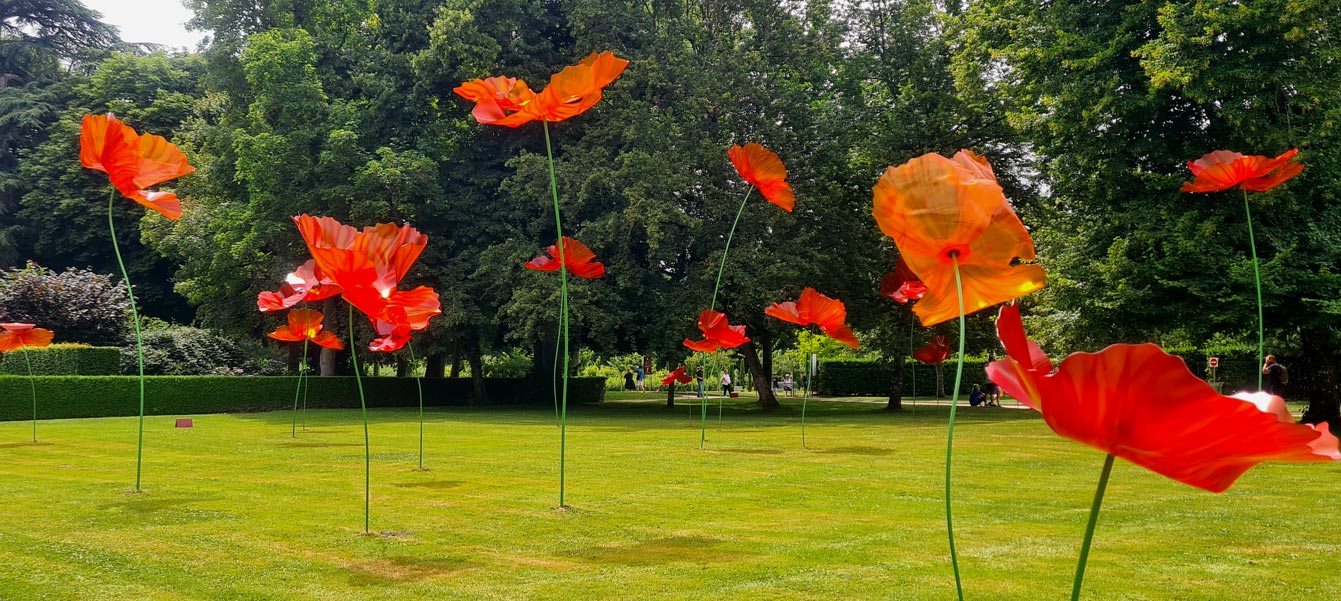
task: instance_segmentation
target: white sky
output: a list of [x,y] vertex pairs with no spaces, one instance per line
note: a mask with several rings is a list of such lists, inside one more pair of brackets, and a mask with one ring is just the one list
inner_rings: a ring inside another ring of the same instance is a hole
[[194,51],[205,32],[187,31],[184,23],[194,15],[183,6],[181,0],[82,0],[84,5],[102,14],[103,21],[118,28],[123,40],[127,42],[148,42]]

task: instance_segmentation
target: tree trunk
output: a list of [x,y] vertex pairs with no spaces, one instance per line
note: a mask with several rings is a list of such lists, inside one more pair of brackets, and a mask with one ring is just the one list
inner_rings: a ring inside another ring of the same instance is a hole
[[935,384],[936,398],[939,399],[945,396],[945,392],[943,362],[935,364]]
[[[330,331],[343,338],[347,323],[347,319],[338,318],[340,308],[339,297],[332,297],[324,300],[323,311],[327,317],[324,321],[324,329]],[[343,354],[347,351],[338,351],[323,347],[320,352],[319,359],[320,376],[332,376],[337,375],[337,359],[339,354]],[[346,345],[353,344],[354,341],[346,339]]]
[[425,377],[434,378],[440,378],[444,377],[445,371],[445,354],[441,352],[437,352],[432,354],[425,358]]
[[1292,369],[1289,375],[1290,383],[1286,385],[1286,392],[1295,387],[1310,403],[1300,420],[1305,423],[1316,424],[1326,422],[1334,433],[1341,424],[1341,404],[1338,400],[1338,378],[1332,346],[1331,333],[1327,328],[1307,328],[1301,331],[1301,353],[1300,364]]
[[288,371],[295,374],[299,373],[299,369],[303,347],[302,343],[296,344],[287,344],[288,355],[286,365]]
[[666,402],[667,407],[673,408],[675,405],[675,395],[676,383],[677,382],[673,381],[669,384],[667,393]]
[[[744,357],[752,377],[755,388],[758,392],[760,407],[765,410],[772,410],[780,407],[771,387],[771,361],[772,341],[770,336],[756,336],[752,341],[747,343],[738,349]],[[770,357],[767,369],[760,359],[755,347],[757,342],[765,357]]]
[[489,404],[490,400],[485,386],[481,350],[478,340],[472,339],[469,343],[466,352],[470,368],[473,387],[472,404],[477,405]]
[[396,369],[396,377],[403,378],[408,376],[411,368],[409,361],[406,358],[398,356],[394,358]]
[[888,384],[888,402],[885,410],[894,411],[901,411],[904,386],[906,359],[906,349],[910,348],[911,338],[911,328],[914,317],[910,306],[905,306],[901,312],[901,318],[897,321],[900,332],[906,333],[899,336],[894,337],[894,344],[889,348],[884,349],[891,359],[892,367]]

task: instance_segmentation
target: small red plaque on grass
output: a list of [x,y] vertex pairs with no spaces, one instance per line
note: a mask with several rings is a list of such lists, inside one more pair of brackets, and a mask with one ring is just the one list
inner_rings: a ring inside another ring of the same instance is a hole
[[193,419],[176,419],[176,428],[193,428]]

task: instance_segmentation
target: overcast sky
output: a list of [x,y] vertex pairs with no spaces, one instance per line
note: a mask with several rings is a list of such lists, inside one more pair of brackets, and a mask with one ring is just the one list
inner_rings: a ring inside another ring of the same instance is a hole
[[194,51],[205,32],[187,31],[184,23],[194,15],[183,6],[181,0],[81,0],[86,6],[102,14],[102,21],[119,28],[122,40],[129,42],[147,42],[161,44],[176,48],[181,47]]

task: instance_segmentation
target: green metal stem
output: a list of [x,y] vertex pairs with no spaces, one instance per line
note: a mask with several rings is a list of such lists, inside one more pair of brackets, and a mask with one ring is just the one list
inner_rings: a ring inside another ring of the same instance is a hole
[[[424,453],[423,449],[424,431],[424,414],[423,401],[422,382],[420,377],[416,374],[415,379],[418,392],[419,402],[419,469],[424,470],[423,461]],[[410,369],[415,370],[416,358],[411,344],[407,343],[407,348],[411,357],[411,362]]]
[[[752,184],[743,199],[734,219],[728,236],[719,268],[710,305],[710,310],[715,310],[715,303],[720,287],[731,244],[740,219],[747,204],[749,198],[754,189]],[[704,448],[706,437],[706,422],[707,408],[706,401],[701,403],[702,408],[701,427],[700,449]],[[721,402],[719,398],[719,423]]]
[[951,405],[947,438],[945,472],[945,500],[947,531],[958,599],[964,601],[961,577],[957,559],[957,550],[955,546],[951,500],[951,472],[954,430],[957,405],[962,379],[964,358],[965,336],[965,324],[964,303],[962,282],[957,255],[952,255],[957,294],[959,305],[959,354]]
[[813,384],[813,375],[809,375],[810,365],[809,357],[805,356],[803,359],[805,363],[805,368],[807,375],[807,383],[806,390],[803,397],[803,406],[801,420],[801,428],[803,448],[808,448],[806,441],[806,415],[808,400],[810,393],[810,388]]
[[1071,597],[1072,601],[1078,601],[1080,594],[1089,552],[1098,517],[1102,502],[1115,459],[1115,455],[1107,454],[1090,512],[1085,534],[1073,584],[1073,588]]
[[[912,364],[912,393],[911,402],[913,419],[916,420],[916,372],[917,364],[915,360]],[[910,322],[909,333],[909,357],[911,358],[914,351],[914,346],[913,337],[916,320]]]
[[300,385],[302,388],[302,407],[300,425],[302,430],[306,432],[306,416],[307,400],[310,389],[310,367],[304,357],[304,361],[300,362]]
[[27,367],[32,395],[32,442],[37,443],[37,397],[36,393],[35,380],[28,353],[25,346],[21,346],[20,350],[24,358]]
[[308,348],[308,338],[304,338],[302,355],[300,359],[298,379],[295,394],[291,423],[291,438],[296,438],[299,398],[303,385],[303,376]]
[[561,334],[563,341],[563,373],[560,415],[561,438],[560,443],[560,479],[559,508],[565,507],[566,451],[566,405],[568,389],[569,365],[570,358],[569,349],[568,290],[567,282],[568,274],[564,244],[556,177],[550,137],[547,121],[542,121],[544,131],[549,169],[551,193],[555,211],[555,219],[560,261],[561,285]]
[[145,391],[144,360],[142,336],[133,288],[117,243],[113,217],[113,208],[117,191],[113,188],[109,196],[108,211],[108,218],[109,230],[114,251],[129,297],[133,323],[136,338],[139,390],[139,412],[135,493],[141,491],[142,461],[144,422]]
[[356,377],[356,383],[359,393],[365,438],[365,534],[370,533],[370,446],[366,402],[363,388],[361,384],[361,374],[357,360],[354,323],[354,306],[349,303],[348,318],[349,345],[352,366]]
[[1261,367],[1264,363],[1264,319],[1260,270],[1255,244],[1251,213],[1249,206],[1247,190],[1245,189],[1243,193],[1251,253],[1253,262],[1255,280],[1258,321],[1258,351],[1257,362],[1258,390],[1262,390],[1263,378]]

